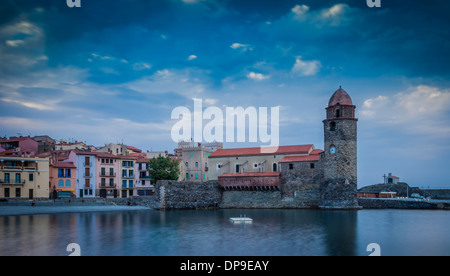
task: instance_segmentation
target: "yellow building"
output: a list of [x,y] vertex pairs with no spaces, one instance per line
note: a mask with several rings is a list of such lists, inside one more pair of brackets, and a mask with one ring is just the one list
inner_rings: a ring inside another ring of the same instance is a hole
[[38,198],[49,199],[49,158],[19,157],[0,156],[0,198],[5,199],[34,199]]

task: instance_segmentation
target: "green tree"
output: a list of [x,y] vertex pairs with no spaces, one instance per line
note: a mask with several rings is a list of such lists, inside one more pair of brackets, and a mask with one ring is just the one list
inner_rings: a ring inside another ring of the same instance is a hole
[[178,180],[180,172],[178,161],[170,159],[169,157],[164,157],[160,156],[152,159],[148,162],[148,168],[152,180],[152,184],[156,184],[157,180]]

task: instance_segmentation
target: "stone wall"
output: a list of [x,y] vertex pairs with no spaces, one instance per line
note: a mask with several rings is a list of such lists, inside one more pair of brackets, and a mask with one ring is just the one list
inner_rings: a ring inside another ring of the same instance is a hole
[[412,200],[390,199],[385,199],[363,198],[358,198],[358,202],[360,206],[361,206],[365,209],[450,209],[450,203],[440,202],[430,202],[419,200]]
[[222,200],[222,189],[221,189],[218,181],[211,181],[203,183],[166,181],[158,181],[155,187],[156,191],[156,196],[158,203],[155,209],[194,209],[217,208]]
[[305,185],[302,189],[298,189],[295,193],[293,197],[282,197],[282,191],[224,191],[220,208],[237,209],[278,209],[287,208],[285,209],[293,208],[306,209],[317,208],[320,203],[320,196],[319,185]]

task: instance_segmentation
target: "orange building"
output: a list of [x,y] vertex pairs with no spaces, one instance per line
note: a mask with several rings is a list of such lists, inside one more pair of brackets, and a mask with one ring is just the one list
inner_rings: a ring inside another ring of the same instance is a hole
[[58,193],[58,198],[64,198],[71,197],[76,195],[76,166],[71,162],[56,161],[53,165],[50,165],[50,190],[52,193],[55,189]]

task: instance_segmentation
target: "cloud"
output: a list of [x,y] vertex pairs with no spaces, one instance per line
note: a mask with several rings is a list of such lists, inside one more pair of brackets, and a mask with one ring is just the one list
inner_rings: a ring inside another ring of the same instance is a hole
[[152,68],[153,67],[149,64],[144,62],[140,62],[138,63],[134,63],[133,66],[133,70],[138,71],[148,70]]
[[410,89],[406,92],[397,93],[392,96],[381,95],[376,97],[365,100],[359,114],[360,118],[380,126],[389,127],[394,127],[396,131],[400,131],[422,135],[429,135],[437,137],[450,137],[450,127],[447,119],[450,114],[450,89],[441,89],[436,87],[421,85]]
[[307,13],[310,9],[308,6],[304,5],[295,5],[291,10],[291,11],[294,15],[294,18],[297,20],[302,20],[306,19],[306,15]]
[[247,78],[250,79],[258,81],[262,81],[263,80],[271,78],[269,77],[271,76],[267,76],[260,73],[250,72],[251,73],[247,74]]
[[194,60],[198,58],[196,55],[191,55],[188,57],[188,61],[190,61]]
[[253,51],[253,47],[252,46],[248,44],[234,43],[229,47],[235,50],[238,50],[239,49],[244,52],[247,51]]
[[321,66],[321,62],[316,60],[308,61],[304,61],[302,60],[302,56],[298,56],[294,65],[291,71],[294,74],[302,76],[309,76],[316,75],[320,70]]
[[7,46],[14,47],[19,47],[19,46],[24,44],[26,42],[23,40],[7,40],[6,43]]

